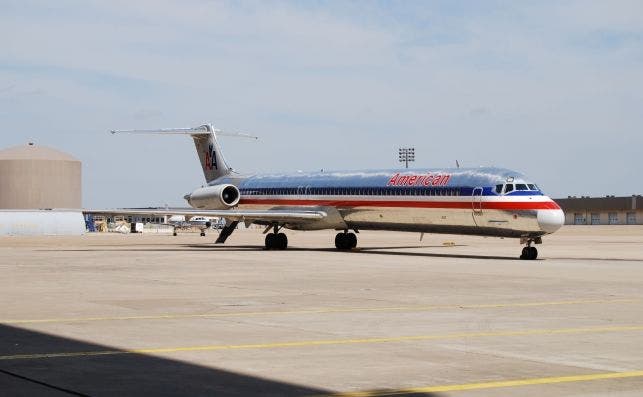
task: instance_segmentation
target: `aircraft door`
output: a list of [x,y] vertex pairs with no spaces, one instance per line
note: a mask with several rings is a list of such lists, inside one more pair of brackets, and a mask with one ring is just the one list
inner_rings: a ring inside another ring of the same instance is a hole
[[473,189],[472,196],[472,201],[473,219],[477,226],[479,220],[483,213],[483,187],[477,187]]

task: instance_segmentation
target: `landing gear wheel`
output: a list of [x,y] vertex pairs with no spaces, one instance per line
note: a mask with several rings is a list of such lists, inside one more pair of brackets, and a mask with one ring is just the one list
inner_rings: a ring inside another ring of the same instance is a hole
[[270,233],[266,235],[265,240],[265,249],[268,250],[274,249],[276,237],[276,234],[272,233]]
[[288,240],[286,234],[282,233],[268,233],[265,238],[265,250],[271,250],[273,249],[278,250],[285,250],[288,245]]
[[278,233],[275,238],[276,244],[276,249],[282,250],[286,249],[288,245],[288,241],[287,237],[285,233]]
[[525,260],[535,260],[538,256],[538,252],[536,248],[537,247],[535,247],[528,246],[523,248],[522,253],[520,257],[520,259]]
[[346,236],[349,246],[350,249],[355,248],[357,245],[357,237],[355,233],[348,233]]
[[530,255],[529,259],[532,260],[533,260],[537,259],[538,255],[538,251],[537,251],[536,247],[529,247]]
[[337,249],[342,250],[349,250],[357,246],[357,236],[353,233],[338,233],[335,238],[335,245]]
[[336,248],[340,250],[344,249],[344,233],[337,233],[335,237],[335,244]]

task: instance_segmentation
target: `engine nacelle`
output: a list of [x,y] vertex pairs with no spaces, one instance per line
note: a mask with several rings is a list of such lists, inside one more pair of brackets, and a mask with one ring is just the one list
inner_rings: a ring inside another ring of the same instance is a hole
[[240,194],[239,190],[236,186],[229,184],[223,184],[219,185],[209,186],[197,189],[189,195],[184,197],[193,208],[202,209],[211,209],[216,210],[227,209],[238,205],[240,198]]

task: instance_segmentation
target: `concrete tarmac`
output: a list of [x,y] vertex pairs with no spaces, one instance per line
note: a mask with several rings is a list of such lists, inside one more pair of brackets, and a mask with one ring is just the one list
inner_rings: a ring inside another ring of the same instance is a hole
[[260,396],[352,395],[357,396],[643,396],[643,226],[571,226],[544,238],[538,261],[518,261],[521,247],[516,240],[442,235],[425,235],[368,231],[360,232],[358,250],[340,253],[333,248],[334,232],[288,232],[291,247],[286,251],[263,251],[263,237],[258,230],[239,230],[223,246],[213,244],[217,234],[166,236],[95,234],[78,237],[3,237],[0,245],[0,395],[103,396],[165,395]]

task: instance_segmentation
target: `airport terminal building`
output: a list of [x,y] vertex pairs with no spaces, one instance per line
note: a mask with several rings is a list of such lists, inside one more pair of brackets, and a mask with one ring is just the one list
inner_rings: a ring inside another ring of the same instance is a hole
[[565,213],[565,225],[639,225],[643,224],[643,196],[639,195],[632,195],[634,196],[622,197],[609,196],[605,197],[575,197],[571,196],[565,199],[557,199],[555,200]]

